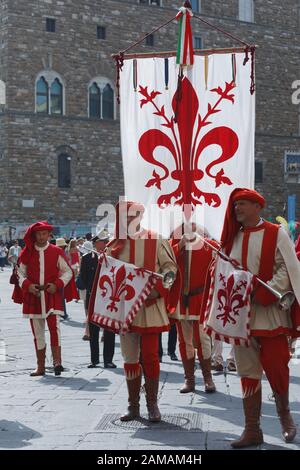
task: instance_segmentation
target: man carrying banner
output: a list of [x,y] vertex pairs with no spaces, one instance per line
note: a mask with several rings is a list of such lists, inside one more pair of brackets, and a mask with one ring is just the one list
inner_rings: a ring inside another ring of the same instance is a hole
[[[289,369],[288,364],[290,357],[288,343],[288,336],[292,336],[294,332],[290,311],[280,309],[276,297],[258,282],[251,301],[250,326],[251,335],[250,342],[250,347],[238,346],[234,347],[238,373],[241,377],[245,421],[245,428],[240,438],[231,443],[232,447],[237,448],[261,444],[263,440],[263,434],[260,425],[261,403],[261,378],[264,371],[274,393],[278,415],[280,419],[283,437],[286,442],[292,442],[296,434],[296,427],[291,416],[289,406]],[[243,268],[249,271],[281,293],[291,290],[291,285],[298,301],[300,300],[300,288],[299,284],[300,268],[293,245],[285,231],[277,225],[272,224],[261,219],[260,213],[266,202],[262,195],[253,190],[236,188],[231,194],[226,212],[221,240],[222,247],[226,254],[241,264]]]
[[157,402],[160,369],[158,351],[158,336],[160,332],[169,331],[169,322],[165,302],[165,294],[169,291],[165,288],[171,287],[175,280],[177,268],[175,259],[172,249],[166,240],[150,238],[154,234],[141,228],[140,223],[144,210],[143,205],[131,202],[121,202],[117,205],[115,238],[107,245],[107,255],[111,256],[120,260],[131,263],[140,268],[145,268],[153,272],[161,272],[164,276],[161,286],[158,282],[143,306],[138,312],[131,325],[130,332],[120,336],[120,340],[128,391],[128,412],[120,418],[124,421],[133,420],[140,416],[139,411],[139,406],[142,370],[144,374],[147,407],[150,421],[156,422],[160,421],[161,417]]
[[19,284],[15,286],[13,297],[14,302],[23,303],[23,318],[30,318],[30,323],[33,334],[37,360],[37,369],[29,375],[34,376],[41,376],[45,374],[45,357],[46,353],[45,326],[46,320],[50,334],[52,355],[55,375],[60,375],[63,370],[61,361],[60,324],[59,317],[64,314],[63,303],[63,295],[67,301],[78,298],[73,272],[62,249],[49,243],[49,237],[54,228],[46,222],[37,222],[27,228],[24,238],[25,246],[20,255],[18,262],[17,273]]
[[212,249],[204,244],[202,240],[197,239],[196,226],[194,223],[191,232],[185,233],[178,240],[175,229],[171,244],[173,248],[181,275],[182,283],[182,287],[180,300],[176,314],[176,323],[179,339],[179,347],[185,374],[185,382],[183,386],[180,390],[180,393],[187,393],[195,391],[195,348],[197,349],[197,353],[204,380],[205,392],[210,393],[215,392],[216,388],[211,376],[211,339],[203,330],[203,326],[200,318],[202,309],[203,295],[207,274],[212,258]]

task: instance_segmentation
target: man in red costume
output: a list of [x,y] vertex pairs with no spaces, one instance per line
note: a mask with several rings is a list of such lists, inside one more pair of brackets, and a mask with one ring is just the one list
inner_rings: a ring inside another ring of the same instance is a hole
[[64,314],[63,303],[63,296],[69,301],[78,297],[72,270],[62,249],[49,243],[49,237],[54,228],[46,222],[37,222],[27,228],[24,238],[25,247],[20,254],[17,271],[19,286],[16,286],[13,295],[14,302],[23,303],[23,318],[30,318],[30,323],[33,334],[37,360],[37,369],[29,375],[34,376],[41,376],[45,374],[45,356],[46,352],[45,331],[45,324],[46,320],[50,334],[52,355],[55,375],[60,375],[63,370],[61,361],[60,324],[59,317]]
[[[161,417],[157,402],[160,368],[158,350],[158,338],[160,332],[168,331],[170,327],[165,302],[165,293],[169,291],[157,283],[145,304],[138,312],[131,326],[130,332],[120,337],[121,348],[128,391],[128,412],[121,417],[122,421],[133,420],[140,416],[139,411],[139,405],[142,371],[144,375],[147,407],[150,421],[155,422],[160,421]],[[140,222],[145,208],[140,204],[129,202],[121,202],[117,205],[115,238],[108,244],[106,252],[108,255],[133,264],[138,267],[145,268],[153,272],[161,272],[164,276],[163,286],[170,288],[175,279],[177,269],[174,254],[167,240],[157,239],[154,235],[140,227]]]
[[[209,246],[204,244],[202,239],[197,238],[196,225],[192,223],[191,230],[187,234],[183,233],[182,237],[178,239],[177,232],[179,229],[175,230],[171,244],[173,248],[181,275],[182,285],[181,295],[176,314],[176,323],[179,339],[179,347],[185,374],[185,382],[183,386],[180,390],[180,393],[188,393],[195,391],[195,347],[197,350],[197,354],[204,380],[205,392],[210,393],[215,392],[216,388],[211,376],[211,339],[203,330],[203,322],[201,316],[204,290],[208,269],[212,259],[212,250]],[[179,227],[181,232],[183,227]]]
[[[288,393],[289,387],[289,370],[288,363],[290,358],[288,343],[288,337],[294,333],[290,310],[280,310],[278,303],[278,299],[268,290],[258,282],[251,303],[251,314],[250,318],[251,340],[250,347],[235,346],[234,349],[238,372],[241,378],[245,419],[245,428],[240,438],[230,444],[236,448],[262,444],[263,440],[263,434],[260,425],[261,403],[261,378],[264,370],[274,394],[278,414],[281,423],[283,439],[287,442],[292,442],[296,434],[296,427],[290,414]],[[300,300],[300,287],[298,283],[300,276],[300,268],[293,245],[284,229],[261,219],[260,213],[266,202],[262,195],[253,190],[236,188],[231,194],[226,212],[221,240],[222,247],[226,254],[238,261],[241,265],[281,293],[293,289],[298,301]]]

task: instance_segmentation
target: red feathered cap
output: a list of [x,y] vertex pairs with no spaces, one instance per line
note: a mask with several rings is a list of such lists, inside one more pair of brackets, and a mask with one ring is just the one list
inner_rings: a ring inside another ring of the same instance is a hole
[[262,208],[265,206],[265,200],[263,196],[257,192],[257,191],[245,188],[235,188],[230,195],[224,219],[223,228],[221,238],[221,245],[227,254],[229,254],[231,250],[234,238],[240,229],[241,225],[236,219],[234,209],[234,203],[239,200],[247,200],[258,203]]
[[39,231],[43,231],[45,230],[51,232],[53,231],[53,226],[47,223],[49,222],[46,221],[40,221],[33,224],[28,227],[24,236],[25,247],[21,252],[19,259],[22,263],[26,264],[28,261],[35,242],[35,233]]

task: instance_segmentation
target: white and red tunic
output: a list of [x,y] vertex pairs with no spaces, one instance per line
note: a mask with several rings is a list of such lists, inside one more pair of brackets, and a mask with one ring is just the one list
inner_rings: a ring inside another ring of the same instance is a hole
[[[235,259],[245,268],[266,282],[278,292],[283,293],[292,289],[291,283],[292,281],[294,291],[297,297],[296,279],[293,270],[300,272],[299,266],[295,262],[296,257],[294,248],[288,236],[284,230],[276,225],[262,220],[257,226],[252,228],[242,228],[235,237],[233,243],[230,253],[231,258]],[[292,337],[293,331],[293,326],[290,311],[284,311],[279,308],[275,295],[272,303],[272,294],[265,288],[259,287],[260,292],[252,302],[251,306],[250,327],[252,336],[263,336],[270,337],[285,334]]]
[[[20,286],[22,290],[23,304],[23,317],[36,319],[48,317],[50,314],[63,315],[63,290],[73,278],[73,273],[71,268],[67,262],[61,248],[48,243],[45,247],[39,247],[35,245],[28,264],[20,263],[17,272]],[[38,297],[28,291],[29,285],[34,284],[45,286],[50,282],[56,285],[57,289],[55,293],[51,294],[44,290],[40,290],[40,297]]]
[[[177,267],[175,257],[172,248],[167,240],[157,239],[147,239],[148,233],[144,231],[137,235],[136,240],[124,240],[124,246],[122,252],[119,254],[118,259],[133,264],[138,267],[142,267],[150,270],[154,272],[164,273],[170,271],[177,273]],[[157,299],[146,301],[146,305],[140,309],[133,322],[130,331],[142,334],[158,333],[169,330],[169,322],[164,296]],[[106,248],[107,255],[112,256],[111,250],[114,248],[114,242]]]
[[[205,292],[205,283],[206,285],[208,271],[213,255],[212,249],[205,244],[201,248],[189,250],[183,247],[181,250],[178,243],[172,246],[181,276],[181,283],[182,287],[180,301],[177,308],[176,314],[174,314],[174,318],[181,320],[195,320],[200,321],[201,314]],[[209,242],[217,246],[213,241],[209,240]],[[188,306],[184,299],[188,298]]]
[[[213,255],[212,249],[201,242],[201,246],[194,246],[193,249],[188,249],[184,246],[181,248],[179,243],[172,244],[181,277],[181,282],[182,286],[180,299],[175,314],[170,317],[175,319],[179,338],[179,348],[182,360],[189,360],[195,356],[195,348],[197,348],[199,358],[204,359],[208,359],[211,355],[211,339],[203,330],[203,317],[202,312],[205,312],[206,297],[205,285],[209,268]],[[209,241],[215,245],[215,242]]]

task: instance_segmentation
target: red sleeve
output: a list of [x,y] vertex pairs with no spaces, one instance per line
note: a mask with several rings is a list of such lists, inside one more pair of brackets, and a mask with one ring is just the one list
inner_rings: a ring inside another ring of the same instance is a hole
[[57,289],[62,289],[64,288],[64,284],[62,280],[60,279],[56,279],[58,280],[54,281],[55,286],[56,284]]
[[73,300],[78,300],[80,299],[77,288],[75,282],[75,278],[74,273],[65,252],[61,248],[57,247],[55,247],[58,251],[59,253],[64,259],[67,263],[69,267],[72,272],[72,277],[71,279],[65,287],[64,284],[62,280],[58,279],[53,283],[58,287],[56,288],[63,288],[64,290],[64,295],[66,302],[69,302]]
[[27,279],[25,279],[21,287],[24,292],[28,292],[28,289],[31,284],[31,282]]

